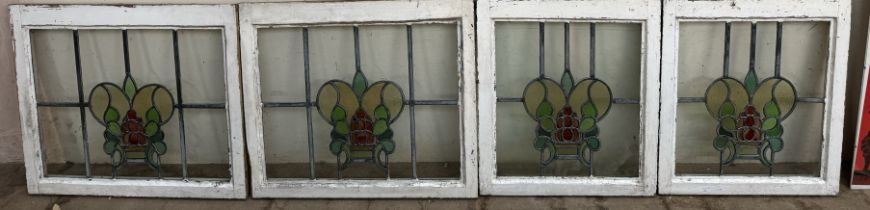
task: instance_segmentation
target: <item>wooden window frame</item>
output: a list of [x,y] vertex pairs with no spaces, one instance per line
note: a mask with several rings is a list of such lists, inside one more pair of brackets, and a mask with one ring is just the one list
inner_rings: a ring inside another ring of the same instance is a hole
[[[473,2],[468,0],[441,0],[437,1],[385,1],[321,2],[255,3],[240,4],[240,27],[243,76],[244,81],[247,146],[250,153],[252,197],[257,198],[398,198],[423,197],[444,198],[472,198],[478,195],[476,126],[477,122],[475,72],[475,63],[474,17]],[[283,178],[267,179],[266,175],[262,117],[263,103],[261,99],[257,41],[257,30],[260,26],[309,25],[320,25],[335,24],[346,25],[376,23],[399,23],[455,19],[459,28],[458,32],[460,56],[459,70],[461,75],[460,92],[458,104],[462,129],[460,133],[461,149],[461,177],[457,180],[399,179],[378,180],[362,179],[321,180],[306,178]]]
[[[848,51],[849,47],[851,0],[806,1],[798,0],[743,0],[709,1],[668,0],[664,4],[662,59],[662,87],[661,134],[659,167],[659,193],[664,194],[722,195],[836,195],[839,189],[840,167],[841,152]],[[821,168],[820,177],[790,176],[679,176],[675,174],[677,94],[679,42],[679,23],[690,21],[825,21],[830,23],[829,57],[827,67],[827,71],[823,133],[824,139],[822,147]]]
[[[237,33],[235,7],[230,5],[114,6],[64,5],[57,6],[38,5],[10,5],[12,27],[14,32],[14,41],[19,106],[26,171],[27,185],[28,192],[32,194],[53,194],[111,196],[217,198],[244,198],[246,194],[246,186],[242,124],[241,91],[235,87],[240,87],[239,72]],[[31,36],[31,29],[177,29],[179,28],[211,28],[220,29],[223,34],[224,61],[223,66],[226,99],[225,106],[228,122],[228,134],[231,177],[227,180],[191,178],[184,180],[174,180],[150,178],[144,179],[118,179],[94,177],[63,177],[47,176],[43,163],[38,120]]]
[[[478,30],[478,51],[480,128],[480,178],[482,195],[537,196],[543,195],[562,196],[650,196],[656,192],[656,177],[659,99],[660,26],[661,0],[607,0],[579,1],[521,1],[483,0],[477,2]],[[536,176],[496,177],[496,107],[497,99],[495,87],[496,74],[495,63],[495,21],[557,21],[619,23],[642,23],[642,43],[640,116],[639,176],[627,178],[615,177],[544,177]]]

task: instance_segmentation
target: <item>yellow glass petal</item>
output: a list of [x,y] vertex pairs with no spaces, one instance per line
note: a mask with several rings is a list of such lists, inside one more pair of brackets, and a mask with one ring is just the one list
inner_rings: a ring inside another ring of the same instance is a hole
[[153,106],[153,102],[152,97],[154,93],[158,86],[151,85],[147,85],[138,90],[135,94],[132,101],[132,105],[133,109],[137,114],[139,116],[144,118],[144,116],[149,109]]
[[775,99],[782,115],[779,119],[786,119],[794,108],[797,101],[795,87],[789,81],[779,78],[772,78],[764,81],[760,86],[758,92],[753,96],[753,100],[752,102],[755,107],[764,107],[766,103]]
[[586,102],[590,101],[594,104],[597,111],[597,119],[603,117],[608,111],[611,106],[612,96],[610,88],[602,81],[594,79],[584,79],[577,84],[569,95],[569,105],[576,110],[579,110]]
[[[318,93],[317,104],[318,110],[323,118],[328,121],[331,121],[331,115],[335,106],[342,106],[347,113],[351,113],[358,108],[357,98],[350,85],[345,82],[336,80],[328,82],[322,86]],[[348,123],[353,114],[347,114],[346,119]]]
[[612,94],[610,88],[603,81],[597,80],[591,84],[590,89],[591,100],[595,105],[598,110],[597,114],[597,118],[601,119],[605,114],[607,114],[611,106]]
[[545,87],[538,79],[529,83],[526,87],[524,91],[523,99],[523,103],[527,112],[533,119],[537,119],[535,114],[539,105],[543,102],[545,93],[546,91]]
[[161,120],[160,124],[164,124],[168,122],[172,117],[174,113],[174,100],[173,96],[168,89],[162,87],[158,87],[155,91],[153,95],[153,104],[156,109],[160,114]]
[[710,115],[717,119],[719,118],[719,111],[721,107],[725,102],[728,98],[728,87],[727,83],[721,80],[716,80],[708,87],[705,94],[706,106],[708,111]]
[[545,87],[547,92],[547,100],[553,105],[554,109],[558,110],[566,105],[566,97],[563,91],[562,92],[562,88],[558,83],[551,79],[545,79],[541,80]]
[[742,109],[749,104],[749,96],[747,91],[743,85],[738,81],[730,78],[724,80],[730,88],[730,97],[731,101],[738,109]]
[[364,111],[370,116],[374,116],[375,110],[379,105],[384,105],[389,112],[390,122],[394,121],[400,114],[404,106],[404,96],[400,88],[395,83],[383,81],[379,81],[371,85],[362,96],[361,104]]
[[122,115],[129,110],[127,99],[120,87],[109,83],[103,83],[97,85],[91,92],[89,100],[89,108],[92,113],[92,115],[99,123],[104,124],[104,113],[109,106],[113,107]]
[[[390,113],[390,121],[393,122],[398,118],[404,107],[404,96],[400,88],[394,83],[389,83],[385,85],[382,91],[383,105],[387,107],[387,108]],[[375,112],[370,112],[371,115]]]
[[367,113],[368,115],[373,116],[375,108],[381,104],[381,91],[387,83],[381,82],[377,82],[373,84],[367,89],[366,89],[362,96],[361,100],[361,104],[363,111]]

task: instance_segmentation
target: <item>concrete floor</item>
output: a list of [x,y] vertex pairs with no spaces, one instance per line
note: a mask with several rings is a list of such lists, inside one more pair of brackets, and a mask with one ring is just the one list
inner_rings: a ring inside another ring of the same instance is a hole
[[103,197],[27,195],[24,166],[17,164],[0,164],[0,172],[4,177],[0,182],[0,209],[7,210],[30,209],[52,209],[56,204],[61,209],[171,209],[182,210],[265,209],[397,209],[405,210],[418,209],[449,209],[453,210],[468,209],[666,209],[670,210],[683,209],[760,209],[769,210],[792,209],[848,209],[865,210],[870,209],[870,191],[854,191],[843,186],[839,195],[834,197],[730,196],[661,196],[636,198],[630,197],[483,197],[471,200],[407,199],[381,200],[313,200],[283,199],[212,200],[171,199],[129,198]]

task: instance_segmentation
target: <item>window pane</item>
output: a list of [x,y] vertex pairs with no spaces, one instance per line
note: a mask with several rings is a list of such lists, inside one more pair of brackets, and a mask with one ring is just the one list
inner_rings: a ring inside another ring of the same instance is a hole
[[[382,179],[387,177],[387,170],[390,178],[459,178],[460,163],[460,127],[457,103],[458,97],[458,36],[455,24],[411,24],[413,48],[413,80],[409,68],[408,25],[362,25],[357,28],[359,48],[355,48],[355,29],[351,26],[320,26],[258,29],[258,41],[261,96],[264,103],[263,116],[263,127],[268,178],[314,178],[333,178],[347,178],[365,178]],[[311,120],[307,117],[306,98],[305,33],[308,37],[309,93]],[[359,69],[357,69],[356,50],[359,56]],[[309,137],[311,146],[314,150],[309,152]]]
[[[169,179],[206,177],[213,178],[229,178],[227,122],[223,104],[225,100],[222,34],[220,30],[194,29],[165,30],[161,29],[97,30],[81,29],[77,30],[33,30],[34,60],[41,139],[49,175],[73,175],[99,177],[160,177]],[[87,134],[88,148],[84,149],[83,134]],[[77,55],[80,62],[80,69],[76,64]],[[176,53],[179,67],[176,72]]]
[[[734,22],[727,26],[722,22],[683,22],[680,26],[678,95],[680,99],[677,110],[676,174],[681,175],[742,175],[773,176],[792,175],[819,176],[823,136],[822,131],[827,68],[829,23],[825,22],[786,22],[782,24],[782,42],[781,67],[778,74],[776,67],[777,22],[759,22],[754,26],[749,22]],[[752,27],[756,27],[755,46],[752,42]],[[726,39],[730,41],[727,55],[725,49]],[[728,69],[723,63],[728,55]],[[753,71],[751,64],[753,60],[755,66]]]
[[[641,25],[628,23],[580,23],[496,22],[496,90],[498,98],[497,113],[497,176],[598,176],[637,177],[639,172],[640,115]],[[566,57],[566,45],[570,51]]]

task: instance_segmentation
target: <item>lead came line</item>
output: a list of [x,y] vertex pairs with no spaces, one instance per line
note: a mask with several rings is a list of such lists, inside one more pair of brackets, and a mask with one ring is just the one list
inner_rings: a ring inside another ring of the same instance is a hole
[[[75,67],[77,79],[78,103],[81,105],[85,104],[84,99],[83,87],[82,74],[82,70],[80,54],[79,30],[73,30],[74,57],[75,59]],[[85,171],[85,175],[88,179],[92,176],[90,160],[89,146],[88,137],[87,126],[86,121],[85,106],[79,106],[81,127],[82,127],[82,136],[84,155]]]
[[[414,101],[414,66],[413,57],[413,32],[412,25],[406,25],[407,39],[408,62],[409,80],[409,101]],[[412,168],[412,176],[414,179],[418,179],[417,170],[416,143],[415,111],[415,106],[414,102],[409,104],[410,118],[410,140]]]
[[545,23],[540,21],[539,26],[539,77],[544,79],[545,75],[545,57],[544,59],[545,53]]
[[303,39],[303,50],[305,85],[306,100],[305,103],[307,126],[308,142],[309,154],[309,165],[310,179],[316,179],[315,168],[315,163],[312,121],[311,108],[310,77],[309,52],[309,39],[308,28],[306,27],[302,29]]
[[595,62],[596,58],[595,54],[596,48],[596,23],[592,22],[590,24],[590,54],[589,52],[590,59],[589,64],[590,62],[590,68],[589,72],[590,78],[596,78],[596,67]]
[[172,31],[174,65],[176,85],[176,95],[179,106],[176,106],[179,115],[178,119],[179,125],[179,130],[180,146],[182,169],[182,178],[187,181],[188,178],[187,156],[186,145],[185,131],[184,120],[184,109],[182,93],[182,78],[180,70],[180,60],[178,40],[178,33],[177,29]]
[[729,73],[730,63],[730,56],[731,34],[731,22],[726,22],[725,25],[725,33],[724,40],[725,38],[724,51],[723,72],[723,76],[727,77]]

